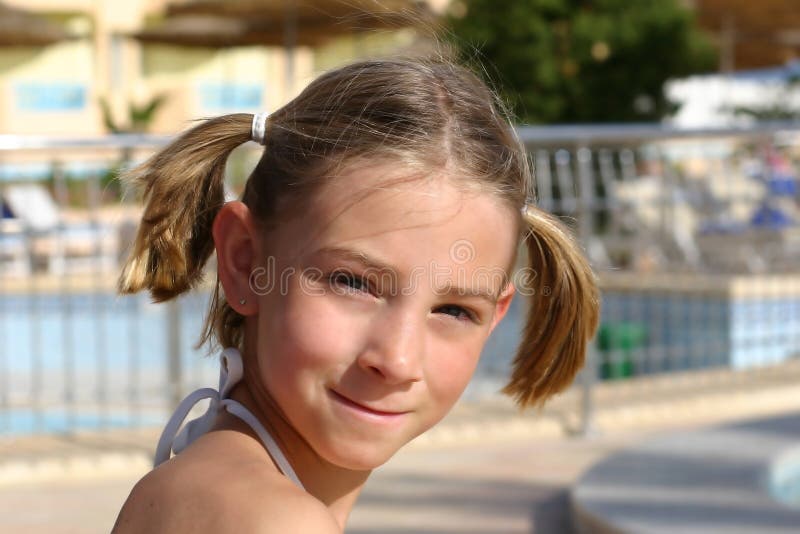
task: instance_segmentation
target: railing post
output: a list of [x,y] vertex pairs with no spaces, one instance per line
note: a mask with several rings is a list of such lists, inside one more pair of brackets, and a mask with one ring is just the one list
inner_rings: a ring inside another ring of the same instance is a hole
[[178,405],[182,399],[183,395],[182,386],[182,375],[181,348],[180,338],[181,328],[180,306],[178,299],[173,299],[167,302],[167,343],[168,365],[167,374],[168,378],[169,400],[172,409]]
[[597,377],[598,361],[594,338],[592,338],[588,344],[586,354],[586,359],[584,367],[580,374],[581,392],[580,419],[580,425],[576,433],[582,437],[590,437],[596,433],[594,421],[594,387],[597,382]]
[[[594,232],[595,187],[591,148],[584,146],[578,146],[576,153],[577,157],[579,186],[578,190],[579,200],[578,211],[579,215],[578,226],[578,236],[588,255]],[[596,382],[597,362],[594,344],[594,338],[588,342],[585,364],[580,376],[581,388],[580,424],[578,434],[585,437],[593,433],[593,390]]]

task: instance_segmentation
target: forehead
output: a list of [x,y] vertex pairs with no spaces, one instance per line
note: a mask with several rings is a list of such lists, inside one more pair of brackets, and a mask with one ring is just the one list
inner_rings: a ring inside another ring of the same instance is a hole
[[309,253],[318,248],[335,246],[364,247],[396,262],[430,260],[445,261],[455,243],[467,242],[474,252],[474,261],[508,269],[516,246],[517,224],[514,211],[494,195],[476,189],[459,186],[454,178],[444,173],[411,172],[402,165],[382,162],[348,166],[326,181],[309,200],[307,211],[287,231],[296,234],[290,240],[298,247],[297,254]]
[[[391,222],[390,214],[402,217],[403,221],[410,223],[416,222],[428,225],[446,222],[469,204],[474,208],[479,204],[485,209],[503,211],[507,209],[500,199],[468,181],[444,171],[423,170],[400,162],[386,161],[366,162],[362,160],[344,167],[326,180],[312,200],[315,213],[325,214],[332,220],[347,212],[353,217],[374,215],[376,221]],[[377,211],[387,216],[377,218]]]

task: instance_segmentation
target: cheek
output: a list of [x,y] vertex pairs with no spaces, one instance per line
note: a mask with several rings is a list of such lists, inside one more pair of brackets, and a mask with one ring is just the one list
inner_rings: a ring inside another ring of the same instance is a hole
[[278,306],[271,307],[277,311],[267,314],[262,320],[260,340],[261,344],[259,353],[264,360],[262,367],[267,382],[280,387],[301,381],[313,373],[312,379],[328,379],[339,374],[351,363],[358,347],[358,326],[351,318],[337,310],[333,301],[328,298],[312,295],[300,290],[291,290],[288,295],[282,297]]
[[457,343],[450,342],[434,344],[426,366],[426,380],[431,398],[439,409],[449,410],[462,394],[474,372],[478,362],[483,344],[481,340],[467,340]]

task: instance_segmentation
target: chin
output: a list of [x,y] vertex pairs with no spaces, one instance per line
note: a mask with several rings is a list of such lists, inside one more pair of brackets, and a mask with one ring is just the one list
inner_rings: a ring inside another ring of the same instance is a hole
[[386,463],[404,445],[369,442],[350,442],[344,441],[332,444],[317,452],[321,457],[330,463],[342,468],[357,471],[371,471]]

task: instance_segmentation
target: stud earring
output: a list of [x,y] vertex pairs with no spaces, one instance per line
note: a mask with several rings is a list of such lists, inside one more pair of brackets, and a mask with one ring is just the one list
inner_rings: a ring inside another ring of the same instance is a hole
[[246,304],[246,300],[247,299],[243,298],[239,300],[239,304],[242,305]]

